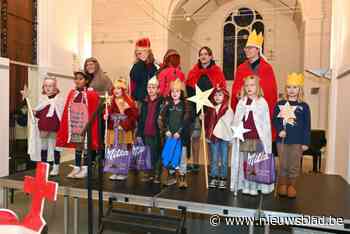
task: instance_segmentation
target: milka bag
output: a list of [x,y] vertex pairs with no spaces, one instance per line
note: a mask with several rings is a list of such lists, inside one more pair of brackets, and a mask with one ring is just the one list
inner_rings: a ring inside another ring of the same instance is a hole
[[109,172],[115,174],[127,175],[129,171],[131,156],[132,158],[131,153],[127,148],[125,144],[121,145],[118,141],[119,135],[119,131],[118,127],[114,127],[114,142],[113,146],[107,149],[105,157],[105,161],[104,170],[105,172]]
[[247,153],[248,155],[247,159],[245,159],[243,163],[244,175],[245,179],[251,181],[263,184],[271,184],[275,183],[276,179],[275,165],[274,156],[272,153],[267,153],[263,150],[256,152]]
[[136,158],[136,169],[140,171],[145,171],[152,170],[151,153],[150,147],[145,145],[142,139],[138,138],[133,146],[132,151],[132,157]]

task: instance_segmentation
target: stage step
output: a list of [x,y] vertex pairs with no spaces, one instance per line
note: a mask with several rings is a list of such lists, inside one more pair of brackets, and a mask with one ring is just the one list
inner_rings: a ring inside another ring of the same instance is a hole
[[106,216],[101,219],[102,226],[100,229],[100,233],[103,233],[103,229],[104,230],[128,231],[128,233],[134,233],[164,234],[185,234],[186,232],[184,227],[185,221],[185,213],[183,213],[181,218],[169,217],[162,216],[154,214],[118,209],[112,208],[107,211]]

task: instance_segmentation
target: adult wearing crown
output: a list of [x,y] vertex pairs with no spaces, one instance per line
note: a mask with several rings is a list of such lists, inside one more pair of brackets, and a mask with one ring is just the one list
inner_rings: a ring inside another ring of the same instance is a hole
[[134,100],[138,102],[142,102],[147,95],[147,86],[148,80],[152,78],[160,67],[156,65],[155,62],[154,56],[151,49],[151,43],[149,38],[142,38],[137,41],[135,47],[135,62],[130,72],[130,81],[131,95]]
[[[235,77],[232,88],[231,101],[231,108],[235,111],[238,102],[240,98],[240,92],[244,84],[244,78],[251,75],[256,75],[260,77],[260,85],[263,91],[264,97],[268,103],[270,114],[270,118],[272,118],[274,107],[277,101],[277,86],[274,72],[272,67],[266,60],[262,53],[263,36],[262,33],[257,34],[255,29],[249,36],[244,50],[247,60],[238,67],[236,71]],[[272,135],[274,140],[276,134],[273,128],[272,131]]]

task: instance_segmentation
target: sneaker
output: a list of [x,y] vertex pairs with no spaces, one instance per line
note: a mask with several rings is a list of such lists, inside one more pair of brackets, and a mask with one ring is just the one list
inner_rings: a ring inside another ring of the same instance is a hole
[[109,178],[111,180],[117,180],[117,175],[116,174],[112,174]]
[[242,193],[245,194],[249,194],[250,193],[249,186],[248,182],[244,182]]
[[153,183],[158,184],[160,183],[160,177],[159,176],[155,176],[153,180]]
[[268,185],[262,185],[261,192],[263,194],[268,194],[272,192]]
[[74,178],[76,174],[78,174],[80,171],[80,167],[72,165],[69,166],[74,168],[72,170],[66,177],[69,178]]
[[177,183],[177,180],[174,178],[168,178],[166,185],[169,186],[173,185]]
[[227,182],[225,178],[221,178],[218,184],[218,187],[221,189],[226,189],[227,187]]
[[217,181],[216,177],[211,177],[210,180],[209,185],[208,183],[209,188],[216,188],[218,183],[218,179]]
[[76,174],[75,173],[74,178],[81,179],[87,177],[88,171],[88,167],[86,166],[82,166],[80,171]]
[[258,195],[258,191],[255,185],[250,184],[249,187],[250,187],[249,190],[249,195],[253,196],[257,196]]
[[52,169],[50,173],[50,176],[55,176],[59,175],[59,164],[54,164]]
[[141,178],[141,182],[149,182],[151,180],[150,177],[144,176],[146,177]]
[[127,179],[127,175],[116,175],[116,180],[118,180],[122,181]]

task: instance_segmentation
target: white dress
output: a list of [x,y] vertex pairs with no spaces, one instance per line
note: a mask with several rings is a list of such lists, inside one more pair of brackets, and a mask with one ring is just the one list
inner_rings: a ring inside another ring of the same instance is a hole
[[[40,133],[38,127],[38,120],[28,113],[28,117],[31,121],[28,121],[28,153],[32,161],[41,161],[41,142]],[[55,112],[60,121],[63,113],[64,102],[58,94],[54,98],[50,99],[46,96],[42,96],[39,101],[39,104],[35,107],[34,111],[39,111],[43,109],[48,105],[50,105],[49,110],[46,117],[52,117]],[[62,149],[56,147],[56,139],[50,138],[48,140],[48,161],[54,161],[54,151],[62,151]]]
[[[236,112],[234,117],[233,126],[239,126],[239,125],[249,113],[252,110],[255,125],[260,139],[264,147],[265,153],[272,153],[272,144],[271,125],[268,105],[265,99],[262,97],[252,101],[251,105],[246,105],[247,97],[243,97],[238,103],[236,108]],[[240,152],[239,148],[240,146],[240,139],[233,139],[233,143],[231,163],[231,179],[230,190],[236,192],[248,186],[252,191],[252,189],[257,191],[260,190],[266,193],[272,192],[274,188],[274,184],[269,185],[256,183],[256,182],[249,181],[244,178],[243,162],[244,152]]]

